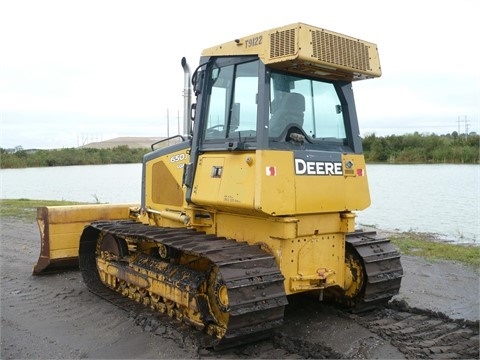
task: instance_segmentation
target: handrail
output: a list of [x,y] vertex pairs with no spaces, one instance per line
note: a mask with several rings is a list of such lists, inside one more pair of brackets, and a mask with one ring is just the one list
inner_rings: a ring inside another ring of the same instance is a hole
[[183,140],[181,141],[186,141],[186,138],[182,135],[178,135],[180,134],[163,139],[162,139],[152,144],[151,147],[152,151],[156,150],[155,149],[154,146],[166,141],[169,141],[178,137],[179,137]]

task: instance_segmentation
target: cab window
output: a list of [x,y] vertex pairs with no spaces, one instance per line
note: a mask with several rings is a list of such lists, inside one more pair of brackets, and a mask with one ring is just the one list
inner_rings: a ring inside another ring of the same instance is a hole
[[212,80],[213,85],[209,99],[209,103],[204,136],[205,142],[213,142],[224,141],[227,139],[250,138],[254,138],[256,134],[257,112],[258,72],[258,61],[231,65],[212,70]]

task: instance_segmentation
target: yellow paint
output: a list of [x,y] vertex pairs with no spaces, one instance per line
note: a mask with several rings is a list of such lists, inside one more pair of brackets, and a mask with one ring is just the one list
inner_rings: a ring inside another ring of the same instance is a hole
[[37,223],[40,231],[41,239],[41,249],[39,259],[37,263],[34,267],[34,274],[42,272],[51,265],[60,262],[76,261],[78,257],[78,252],[80,237],[84,227],[93,221],[98,220],[129,219],[131,210],[139,205],[129,204],[92,204],[92,205],[58,206],[41,207],[37,209]]
[[146,209],[163,210],[167,207],[171,209],[179,210],[186,206],[184,191],[182,185],[182,179],[184,166],[189,160],[189,156],[186,149],[184,149],[152,159],[146,163],[145,168],[144,184]]
[[[286,216],[296,214],[311,214],[340,212],[362,210],[369,206],[370,200],[368,185],[366,176],[356,176],[357,169],[365,170],[365,164],[362,155],[344,155],[341,161],[345,163],[348,159],[355,165],[351,170],[355,175],[317,175],[307,176],[295,175],[294,157],[292,151],[272,151],[264,150],[248,156],[242,153],[222,152],[208,153],[201,155],[196,173],[192,200],[196,205],[211,207],[217,210],[261,216]],[[221,176],[213,176],[214,169],[222,168]],[[250,159],[251,165],[245,160]]]
[[[279,27],[244,37],[204,50],[201,56],[258,55],[262,62],[278,69],[293,72],[308,72],[322,75],[327,78],[342,80],[346,79],[357,80],[382,76],[377,46],[375,44],[324,29],[301,23],[295,23],[290,25]],[[335,47],[335,51],[331,51],[331,46]],[[321,44],[328,44],[326,48]]]

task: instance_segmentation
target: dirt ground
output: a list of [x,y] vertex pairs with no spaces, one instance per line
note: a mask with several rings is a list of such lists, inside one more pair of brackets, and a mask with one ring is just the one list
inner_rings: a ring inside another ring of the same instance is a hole
[[[365,321],[356,321],[354,316],[340,316],[322,304],[310,303],[306,306],[304,300],[290,299],[285,314],[285,324],[277,333],[274,340],[261,342],[223,353],[217,353],[198,347],[187,328],[161,317],[153,321],[144,316],[133,315],[90,293],[82,282],[79,271],[71,271],[41,276],[31,276],[32,268],[38,257],[40,249],[40,239],[36,225],[4,217],[1,221],[0,273],[1,307],[1,359],[77,359],[81,358],[112,359],[169,359],[224,358],[232,359],[249,358],[287,358],[291,359],[310,358],[408,358],[393,342],[370,331]],[[479,272],[459,264],[450,262],[431,262],[420,258],[404,256],[402,262],[405,274],[400,292],[395,299],[411,307],[438,312],[449,318],[474,321],[479,321]]]

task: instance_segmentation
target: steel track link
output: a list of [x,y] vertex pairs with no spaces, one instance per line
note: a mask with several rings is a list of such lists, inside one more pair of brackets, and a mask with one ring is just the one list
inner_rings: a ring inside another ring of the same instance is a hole
[[[83,233],[80,244],[80,267],[85,283],[92,292],[123,308],[128,307],[127,302],[134,302],[126,297],[119,300],[118,294],[108,288],[101,282],[96,265],[96,243],[99,232],[120,237],[127,237],[139,242],[153,242],[165,245],[177,252],[207,259],[218,268],[218,272],[221,276],[221,281],[226,285],[228,294],[228,325],[224,336],[214,344],[215,349],[223,349],[258,340],[272,335],[274,329],[281,326],[287,300],[283,284],[284,278],[277,266],[273,257],[256,246],[251,246],[244,242],[238,242],[183,228],[164,228],[145,225],[137,222],[120,220],[122,221],[100,221],[92,223]],[[147,270],[154,271],[154,267],[150,267],[145,259],[139,266]]]
[[354,248],[362,260],[366,275],[366,281],[363,299],[355,305],[352,310],[355,312],[370,310],[387,303],[393,296],[398,294],[403,276],[403,269],[400,260],[400,254],[388,239],[381,237],[374,231],[368,232],[358,231],[347,235],[346,241]]

